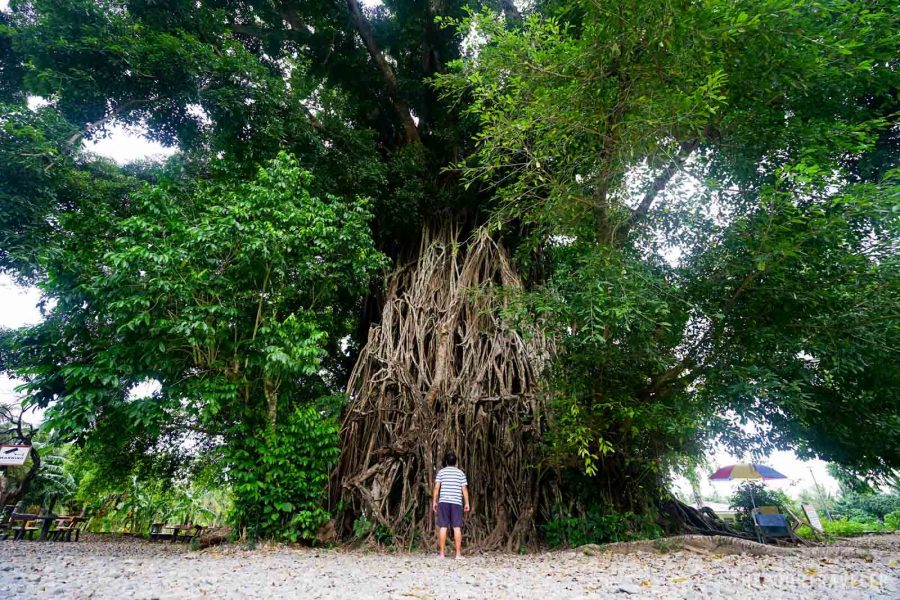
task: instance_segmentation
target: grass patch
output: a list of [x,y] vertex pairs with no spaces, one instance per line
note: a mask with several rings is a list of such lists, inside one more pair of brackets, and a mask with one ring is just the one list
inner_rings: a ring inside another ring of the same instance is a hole
[[[834,520],[822,519],[822,524],[827,539],[860,536],[873,533],[887,533],[893,531],[893,529],[876,520],[864,521],[848,519],[845,517],[840,519]],[[807,525],[803,525],[797,529],[797,534],[804,539],[813,539],[816,537],[812,529]]]

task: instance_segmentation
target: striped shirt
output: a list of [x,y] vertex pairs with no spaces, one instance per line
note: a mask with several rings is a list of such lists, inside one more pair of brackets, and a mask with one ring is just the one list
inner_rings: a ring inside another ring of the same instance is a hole
[[436,482],[440,484],[439,495],[439,503],[447,503],[461,505],[463,504],[462,490],[463,486],[467,486],[467,479],[465,473],[461,470],[455,467],[445,467],[439,471],[436,478]]

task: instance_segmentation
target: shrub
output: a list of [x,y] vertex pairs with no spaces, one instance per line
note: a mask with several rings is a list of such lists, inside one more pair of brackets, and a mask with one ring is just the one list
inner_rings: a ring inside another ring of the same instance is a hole
[[652,517],[633,513],[612,511],[598,505],[592,505],[585,513],[583,517],[557,513],[557,517],[547,522],[542,528],[547,542],[553,548],[569,546],[575,547],[591,543],[605,543],[656,538],[661,535],[661,530]]
[[295,410],[286,421],[266,430],[261,439],[252,437],[245,440],[245,448],[231,451],[228,457],[234,482],[235,507],[232,519],[238,527],[245,527],[249,537],[265,537],[294,542],[301,540],[310,541],[314,539],[318,529],[331,516],[324,508],[329,473],[339,453],[338,440],[338,426],[335,420],[323,418],[316,406],[306,406]]
[[353,534],[355,538],[363,538],[371,535],[380,544],[388,546],[392,545],[394,540],[394,532],[388,527],[382,524],[376,524],[371,521],[364,515],[357,518],[353,524]]
[[836,520],[825,520],[823,524],[826,534],[839,537],[861,535],[868,533],[883,531],[884,527],[882,524],[874,520],[864,521],[843,518]]
[[[885,531],[886,527],[882,524],[874,520],[870,520],[866,522],[854,520],[844,517],[834,520],[822,519],[822,524],[827,538],[850,537]],[[799,536],[807,539],[815,537],[810,527],[806,525],[799,527],[797,532]]]
[[885,515],[884,520],[884,524],[886,528],[892,531],[900,531],[900,509],[899,509]]
[[355,520],[353,524],[353,536],[356,538],[361,538],[367,536],[372,530],[374,525],[364,514]]

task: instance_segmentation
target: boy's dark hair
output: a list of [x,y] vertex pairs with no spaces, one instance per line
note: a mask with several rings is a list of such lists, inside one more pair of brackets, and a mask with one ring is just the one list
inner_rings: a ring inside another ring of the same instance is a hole
[[455,466],[457,462],[457,458],[454,452],[450,451],[444,455],[443,464],[445,467],[450,466]]

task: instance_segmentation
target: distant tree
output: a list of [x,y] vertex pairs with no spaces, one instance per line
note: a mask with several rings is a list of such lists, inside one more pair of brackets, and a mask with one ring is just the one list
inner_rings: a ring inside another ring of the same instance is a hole
[[27,445],[31,446],[25,467],[6,467],[0,477],[0,506],[19,503],[28,492],[41,470],[42,466],[40,453],[33,444],[35,429],[31,424],[24,420],[25,408],[20,406],[0,404],[0,444]]

